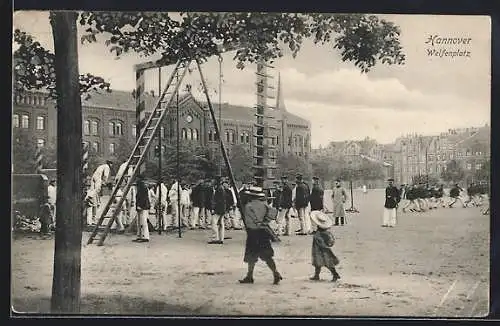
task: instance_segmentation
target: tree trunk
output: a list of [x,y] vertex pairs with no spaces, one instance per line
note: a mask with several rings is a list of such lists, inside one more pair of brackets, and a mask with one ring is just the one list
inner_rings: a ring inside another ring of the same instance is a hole
[[81,168],[82,134],[82,112],[79,85],[78,56],[77,48],[78,44],[76,22],[78,16],[77,12],[51,12],[50,17],[54,40],[57,100],[57,152],[59,158],[57,162],[57,207],[55,239],[54,266],[51,305],[51,312],[56,313],[79,313],[80,305],[81,251],[82,231]]

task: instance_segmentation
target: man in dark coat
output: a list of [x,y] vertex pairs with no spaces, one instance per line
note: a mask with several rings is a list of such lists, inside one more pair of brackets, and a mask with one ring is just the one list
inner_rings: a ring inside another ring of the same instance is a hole
[[292,207],[293,203],[292,198],[292,189],[288,182],[288,179],[286,175],[281,176],[281,187],[278,205],[277,207],[279,211],[277,220],[278,228],[278,233],[281,235],[287,236],[291,235],[290,211]]
[[394,179],[390,178],[388,181],[388,185],[385,190],[385,196],[384,211],[382,227],[395,227],[397,220],[397,207],[400,201],[400,195],[399,191],[393,184]]
[[308,215],[305,211],[309,203],[310,197],[310,191],[309,187],[303,180],[301,174],[296,174],[296,184],[294,200],[294,205],[297,211],[300,221],[301,225],[301,229],[297,231],[297,235],[306,235],[310,233],[311,223]]
[[193,224],[196,228],[197,224],[202,229],[206,228],[205,227],[204,219],[201,214],[204,199],[203,192],[203,184],[204,180],[202,178],[192,189],[190,196],[190,199],[192,204],[193,210],[192,214]]
[[212,219],[211,213],[213,200],[214,188],[210,179],[206,179],[204,183],[202,188],[203,190],[203,210],[202,208],[203,213],[202,215],[204,219],[204,225],[208,227],[208,224],[210,224]]
[[224,237],[225,233],[225,228],[224,217],[227,211],[227,196],[226,190],[223,186],[220,177],[217,177],[216,182],[215,191],[213,196],[212,207],[212,220],[211,225],[213,232],[212,240],[208,242],[210,244],[223,244]]
[[277,180],[273,182],[274,186],[273,195],[273,200],[271,204],[274,208],[278,209],[280,204],[281,190],[281,188],[280,181]]
[[[317,176],[313,176],[313,184],[310,197],[310,203],[311,213],[315,211],[323,211],[324,207],[324,191],[319,183],[319,179]],[[314,229],[314,226],[311,227]]]
[[151,204],[149,196],[149,191],[144,181],[144,175],[138,175],[137,178],[136,204],[137,216],[137,238],[132,241],[139,242],[149,242],[149,232],[148,223],[149,211],[151,207]]

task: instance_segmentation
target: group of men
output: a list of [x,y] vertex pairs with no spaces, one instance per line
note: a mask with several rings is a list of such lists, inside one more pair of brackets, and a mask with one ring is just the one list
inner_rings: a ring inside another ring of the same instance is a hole
[[[267,191],[268,204],[279,210],[276,222],[276,233],[279,235],[288,236],[292,234],[291,225],[291,219],[296,216],[300,222],[300,228],[294,232],[298,235],[305,235],[312,234],[314,230],[311,220],[310,214],[316,211],[328,211],[325,206],[324,201],[324,191],[320,184],[319,177],[313,177],[312,188],[304,181],[302,174],[297,174],[295,182],[290,184],[286,175],[282,176],[281,181],[276,181],[273,188]],[[340,179],[337,179],[332,193],[333,209],[333,216],[335,219],[335,225],[345,225],[345,213],[344,204],[347,199],[347,194],[345,190],[341,185]]]
[[401,185],[400,191],[401,195],[401,198],[406,200],[406,204],[402,208],[403,213],[408,209],[412,212],[422,212],[440,207],[444,207],[453,208],[456,202],[460,201],[462,208],[474,206],[478,207],[483,205],[484,196],[487,195],[488,187],[483,187],[482,185],[470,184],[466,191],[460,187],[458,183],[454,184],[450,189],[449,192],[445,192],[443,184],[430,186],[425,183],[421,183],[414,185]]

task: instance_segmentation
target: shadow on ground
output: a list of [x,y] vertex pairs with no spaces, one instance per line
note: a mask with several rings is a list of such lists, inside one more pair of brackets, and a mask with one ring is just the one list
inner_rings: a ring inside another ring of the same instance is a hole
[[[107,296],[105,295],[87,295],[82,297],[81,308],[80,314],[93,314],[134,315],[189,315],[209,315],[209,307],[205,306],[199,307],[195,309],[180,305],[175,305],[156,300],[149,300],[139,297],[116,295]],[[50,314],[50,297],[30,297],[32,298],[14,299],[13,302],[14,312],[23,313],[23,311],[17,311],[15,307],[23,307],[29,312],[35,311],[39,314]]]

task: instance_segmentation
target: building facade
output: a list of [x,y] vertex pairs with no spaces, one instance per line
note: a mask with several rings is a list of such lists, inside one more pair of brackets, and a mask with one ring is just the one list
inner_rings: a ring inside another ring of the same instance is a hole
[[414,176],[423,175],[429,175],[438,180],[451,160],[455,160],[465,172],[467,182],[471,181],[475,171],[480,170],[486,162],[490,160],[491,151],[490,146],[490,127],[486,125],[482,127],[476,127],[456,129],[450,129],[437,135],[428,135],[410,134],[397,138],[393,144],[379,144],[375,141],[368,138],[360,141],[331,142],[327,147],[313,150],[314,155],[328,158],[335,161],[341,157],[344,161],[356,164],[364,157],[390,164],[385,171],[387,176],[393,177],[398,184],[411,184]]
[[[114,91],[110,93],[92,93],[89,99],[82,99],[83,121],[83,140],[96,152],[102,155],[103,159],[112,159],[120,142],[124,140],[133,145],[137,138],[135,100],[130,92]],[[179,96],[178,104],[175,99],[164,120],[159,131],[163,144],[177,144],[177,105],[179,108],[179,120],[180,140],[183,146],[206,147],[213,150],[219,149],[219,141],[207,104],[199,101],[190,92]],[[57,117],[55,101],[48,98],[46,92],[35,91],[14,95],[12,118],[13,135],[25,133],[35,138],[38,146],[45,146],[56,143],[57,131]],[[267,140],[268,144],[273,145],[271,157],[276,157],[280,154],[294,154],[308,159],[311,151],[310,136],[310,122],[287,111],[285,107],[280,84],[279,86],[275,109],[270,109],[271,122],[275,127]],[[221,133],[226,149],[230,152],[233,146],[240,145],[248,149],[251,154],[255,151],[255,109],[251,107],[239,106],[223,103],[220,106],[222,122]],[[151,112],[158,99],[154,94],[148,93],[145,97],[147,111]],[[213,106],[218,120],[219,104],[214,103]]]

